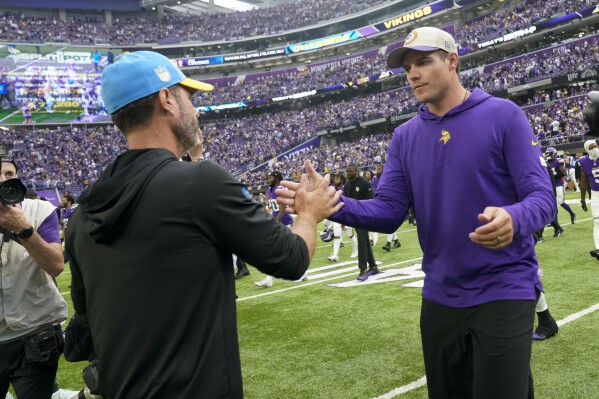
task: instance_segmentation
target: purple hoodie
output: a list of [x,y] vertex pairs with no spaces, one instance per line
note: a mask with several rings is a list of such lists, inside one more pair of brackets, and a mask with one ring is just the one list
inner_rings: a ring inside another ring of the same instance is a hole
[[[442,116],[431,114],[426,105],[420,107],[419,115],[396,128],[389,149],[385,169],[373,200],[357,201],[342,197],[346,205],[330,219],[346,225],[389,233],[395,231],[404,220],[412,202],[418,223],[418,235],[423,254],[423,270],[426,274],[422,296],[433,302],[454,307],[469,307],[496,300],[536,300],[536,289],[543,290],[537,274],[538,264],[531,234],[553,220],[557,213],[555,198],[547,177],[545,162],[531,128],[522,110],[510,101],[493,97],[476,88],[467,100]],[[492,250],[472,242],[467,235],[481,225],[477,217],[488,206],[501,206],[510,213],[513,220],[515,237],[510,245],[499,250]]]

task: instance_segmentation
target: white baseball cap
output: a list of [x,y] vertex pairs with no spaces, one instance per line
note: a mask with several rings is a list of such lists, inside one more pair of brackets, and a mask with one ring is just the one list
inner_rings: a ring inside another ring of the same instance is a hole
[[413,50],[425,52],[428,51],[443,50],[449,53],[457,53],[457,47],[454,38],[448,33],[440,29],[432,27],[423,27],[412,30],[406,38],[403,46],[394,50],[388,55],[387,64],[392,69],[402,67],[403,58],[408,51]]

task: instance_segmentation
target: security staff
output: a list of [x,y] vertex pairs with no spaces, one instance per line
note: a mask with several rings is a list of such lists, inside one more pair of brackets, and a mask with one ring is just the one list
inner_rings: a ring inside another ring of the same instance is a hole
[[[358,264],[360,272],[357,278],[360,281],[364,281],[373,275],[380,273],[376,265],[372,249],[368,237],[368,231],[356,228],[356,232],[358,240]],[[358,175],[356,164],[351,164],[346,169],[347,181],[344,186],[344,196],[358,200],[365,200],[373,198],[373,190],[371,184],[365,179]]]

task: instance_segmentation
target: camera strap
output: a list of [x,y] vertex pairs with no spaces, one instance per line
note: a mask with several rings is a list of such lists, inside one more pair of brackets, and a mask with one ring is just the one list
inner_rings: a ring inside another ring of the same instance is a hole
[[3,240],[4,242],[8,242],[11,240],[15,241],[16,243],[21,244],[19,237],[15,235],[12,231],[10,231],[3,227],[0,227],[0,234],[3,234]]

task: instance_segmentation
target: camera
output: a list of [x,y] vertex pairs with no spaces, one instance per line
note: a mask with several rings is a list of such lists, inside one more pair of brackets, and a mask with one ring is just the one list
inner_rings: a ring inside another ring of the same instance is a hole
[[27,189],[20,180],[15,178],[4,181],[0,181],[0,202],[9,205],[20,203],[24,200]]
[[[10,205],[19,203],[24,200],[27,189],[20,180],[15,178],[4,181],[0,181],[0,203],[5,203],[3,204]],[[2,162],[2,157],[7,155],[8,153],[6,145],[4,143],[0,143],[0,160]],[[1,171],[1,162],[0,163],[0,173]]]

